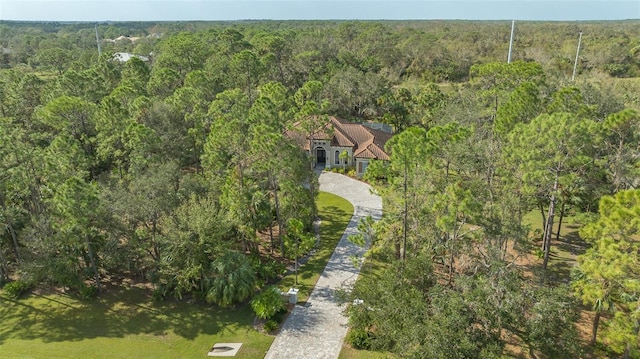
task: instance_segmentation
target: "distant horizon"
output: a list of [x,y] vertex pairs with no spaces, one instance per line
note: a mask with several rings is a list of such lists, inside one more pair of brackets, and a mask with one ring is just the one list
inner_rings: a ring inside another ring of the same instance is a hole
[[131,0],[0,0],[0,21],[37,22],[174,22],[197,21],[341,21],[345,20],[380,21],[419,21],[424,20],[447,21],[583,21],[630,21],[640,19],[640,0],[562,0],[558,1],[540,0],[402,0],[397,1],[381,0],[238,0]]
[[334,19],[255,19],[212,20],[12,20],[0,19],[0,23],[48,23],[71,24],[99,24],[122,23],[168,23],[191,22],[213,23],[216,22],[222,23],[243,22],[333,22],[409,22],[413,21],[428,22],[498,22],[513,21],[523,23],[523,22],[530,23],[574,23],[578,22],[582,23],[593,22],[591,23],[604,22],[623,22],[640,21],[640,19],[629,18],[625,19],[599,20],[526,20],[504,19],[490,19],[486,20],[478,19],[409,19]]

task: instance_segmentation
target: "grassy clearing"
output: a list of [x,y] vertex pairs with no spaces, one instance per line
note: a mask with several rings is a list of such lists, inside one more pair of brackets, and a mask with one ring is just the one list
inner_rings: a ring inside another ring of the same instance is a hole
[[96,299],[85,302],[60,294],[41,296],[33,295],[17,302],[0,296],[0,357],[5,358],[109,358],[120,357],[143,358],[165,358],[204,357],[211,346],[218,342],[244,342],[237,358],[252,358],[263,357],[274,338],[253,330],[252,324],[254,315],[247,304],[234,309],[222,309],[199,304],[171,301],[155,304],[147,290],[135,287],[113,287]]
[[[215,342],[239,342],[244,343],[236,358],[262,358],[273,341],[273,337],[262,334],[253,329],[254,314],[247,304],[231,309],[223,309],[196,303],[173,301],[158,303],[153,301],[148,290],[143,288],[118,286],[111,287],[96,300],[81,301],[62,293],[43,295],[32,295],[27,298],[15,301],[0,294],[0,357],[5,358],[119,358],[174,358],[205,357],[208,350]],[[306,299],[329,259],[353,213],[353,206],[341,197],[321,192],[318,201],[319,214],[322,220],[320,232],[322,240],[317,252],[299,271],[300,301]],[[294,277],[290,275],[284,278],[279,285],[284,288],[293,285]]]
[[[559,283],[567,283],[570,279],[570,272],[576,262],[576,257],[586,251],[587,247],[587,243],[579,237],[578,233],[583,224],[579,222],[577,218],[572,216],[565,216],[560,233],[560,239],[556,239],[559,217],[555,217],[553,235],[551,245],[550,259],[548,264],[549,278],[553,281]],[[530,225],[532,230],[542,230],[542,217],[538,211],[532,211],[525,216],[524,222]],[[541,271],[542,259],[533,265],[535,266],[531,270],[536,273]],[[541,245],[541,239],[539,245]]]
[[[584,224],[577,217],[571,216],[566,216],[563,221],[559,239],[556,238],[558,227],[559,216],[555,218],[554,228],[551,248],[550,259],[548,265],[548,277],[552,283],[569,283],[571,279],[571,271],[576,263],[576,257],[584,253],[587,249],[588,245],[579,235],[579,230]],[[583,341],[584,358],[609,358],[606,352],[599,347],[588,346],[587,342],[590,335],[591,327],[594,313],[586,306],[581,306],[580,318],[576,324]],[[532,230],[542,230],[542,219],[541,214],[537,211],[533,211],[525,216],[524,221],[531,226]],[[532,264],[527,270],[542,276],[542,258]],[[541,237],[540,241],[535,244],[539,247],[541,244]]]
[[298,302],[306,302],[309,296],[332,254],[337,244],[340,240],[353,214],[354,209],[351,203],[341,197],[325,192],[320,192],[317,203],[318,209],[318,214],[321,220],[320,231],[320,244],[315,254],[311,257],[309,261],[298,269],[298,285],[295,285],[295,276],[293,273],[283,278],[278,285],[281,289],[286,290],[294,286],[299,289]]

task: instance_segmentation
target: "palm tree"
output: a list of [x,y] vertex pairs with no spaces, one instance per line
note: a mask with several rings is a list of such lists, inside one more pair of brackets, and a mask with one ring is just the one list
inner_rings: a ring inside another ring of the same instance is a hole
[[245,300],[252,296],[255,290],[256,282],[256,277],[249,261],[246,256],[238,252],[234,252],[230,251],[215,260],[211,265],[211,276],[208,282],[206,297],[207,302],[216,304],[223,307],[228,307],[234,304]]
[[347,150],[344,150],[340,153],[339,158],[343,165],[343,172],[346,172],[346,165],[349,158],[349,154],[348,154]]

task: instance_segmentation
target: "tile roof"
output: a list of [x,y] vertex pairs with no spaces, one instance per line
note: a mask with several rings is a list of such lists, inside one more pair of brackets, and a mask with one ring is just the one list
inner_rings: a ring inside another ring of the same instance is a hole
[[[353,154],[354,158],[363,158],[372,159],[389,160],[389,154],[385,152],[384,147],[386,143],[392,136],[392,134],[379,130],[368,127],[358,123],[348,122],[330,115],[326,124],[318,129],[311,137],[315,140],[330,140],[331,146],[348,147],[353,147]],[[309,150],[310,139],[304,135],[300,130],[286,130],[285,135],[293,139],[305,150]],[[293,126],[299,128],[301,124],[297,123]]]

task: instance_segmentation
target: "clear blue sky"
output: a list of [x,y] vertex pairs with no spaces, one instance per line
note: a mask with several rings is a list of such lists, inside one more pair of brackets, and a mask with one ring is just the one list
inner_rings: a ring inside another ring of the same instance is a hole
[[293,19],[393,19],[459,19],[482,20],[599,20],[640,19],[640,0],[593,0],[589,1],[575,0],[448,0],[348,0],[344,1],[330,0],[287,0],[283,1],[263,0],[60,0],[0,0],[0,20],[77,21],[151,21],[268,19],[280,20]]

